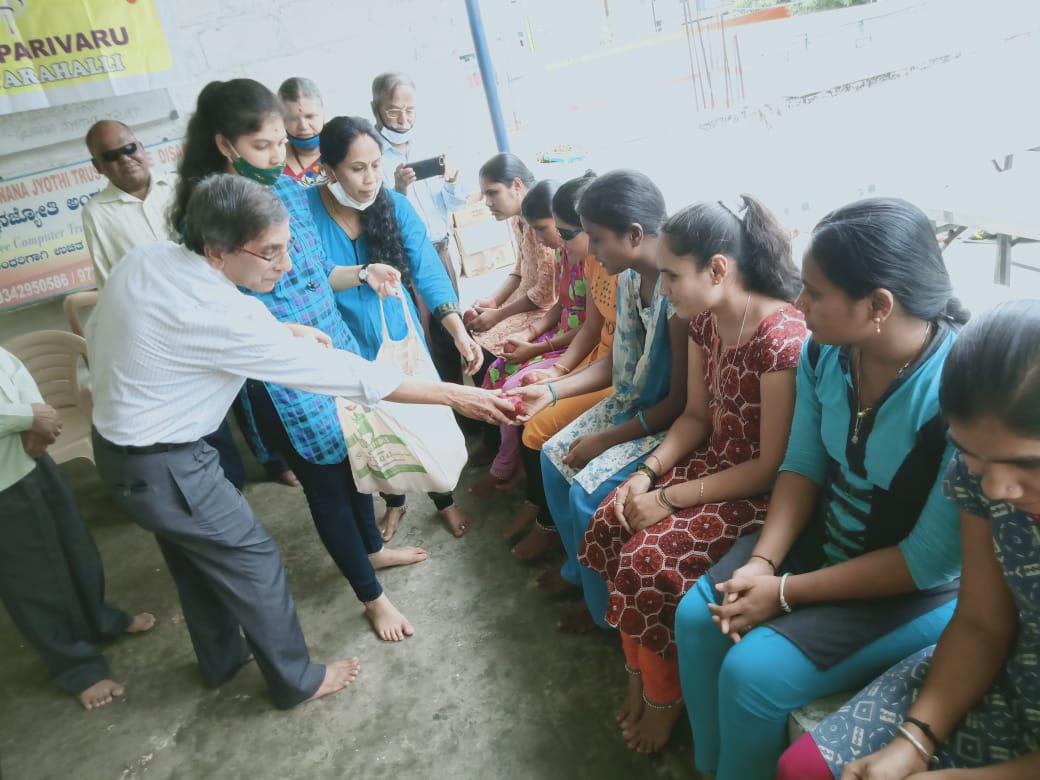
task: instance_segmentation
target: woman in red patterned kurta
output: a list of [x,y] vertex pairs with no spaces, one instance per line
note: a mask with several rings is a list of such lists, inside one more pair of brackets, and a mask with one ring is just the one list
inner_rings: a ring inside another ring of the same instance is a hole
[[637,471],[599,506],[586,533],[578,561],[603,575],[610,591],[606,620],[620,629],[629,677],[629,693],[617,716],[624,736],[633,749],[651,753],[663,747],[682,708],[674,634],[674,613],[680,599],[700,576],[726,553],[737,538],[756,529],[765,519],[769,490],[784,454],[794,406],[794,371],[807,333],[801,313],[790,304],[799,290],[799,275],[791,259],[789,235],[757,200],[743,195],[743,208],[732,210],[720,202],[696,204],[677,213],[664,224],[658,257],[663,289],[680,316],[691,318],[687,409]]

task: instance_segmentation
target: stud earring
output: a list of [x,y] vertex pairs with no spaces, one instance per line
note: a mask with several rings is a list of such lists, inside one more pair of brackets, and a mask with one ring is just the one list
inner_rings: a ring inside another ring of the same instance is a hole
[[879,336],[881,333],[881,321],[880,317],[875,317],[873,321],[874,321],[876,332]]

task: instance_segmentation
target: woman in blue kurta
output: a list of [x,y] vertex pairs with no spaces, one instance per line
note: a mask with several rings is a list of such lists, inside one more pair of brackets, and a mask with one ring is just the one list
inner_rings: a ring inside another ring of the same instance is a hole
[[[219,172],[236,173],[270,186],[289,212],[292,237],[289,247],[292,266],[269,293],[243,292],[257,296],[279,321],[309,326],[327,335],[333,347],[359,353],[360,348],[336,307],[334,292],[363,284],[357,269],[342,268],[327,260],[304,200],[304,191],[291,177],[283,175],[286,136],[279,99],[260,83],[246,78],[208,84],[199,95],[197,109],[188,124],[178,192],[172,216],[174,224],[181,224],[188,199],[196,184],[206,175]],[[375,574],[375,569],[425,560],[426,552],[416,547],[390,549],[383,544],[375,518],[372,497],[356,491],[334,398],[249,379],[241,394],[247,424],[259,440],[278,448],[288,458],[303,487],[318,535],[360,600],[381,639],[397,641],[413,634],[412,625],[387,598]],[[373,265],[364,287],[384,292],[400,277],[393,268]]]
[[[541,457],[545,495],[567,556],[560,574],[564,582],[583,587],[585,601],[560,624],[564,630],[585,631],[597,623],[607,628],[604,618],[608,596],[606,583],[599,574],[577,564],[577,555],[590,520],[601,501],[633,472],[641,458],[660,444],[666,430],[685,407],[688,320],[677,318],[661,293],[656,258],[658,233],[666,215],[663,195],[644,174],[622,170],[603,175],[589,184],[577,207],[589,241],[589,250],[610,274],[618,274],[618,316],[611,355],[565,377],[543,385],[530,385],[517,391],[525,398],[525,419],[560,399],[580,395],[613,385],[615,391],[562,429],[543,446]],[[544,588],[553,589],[551,576],[539,579]]]
[[940,489],[943,467],[952,455],[938,401],[939,375],[965,313],[956,300],[930,222],[918,208],[896,199],[868,199],[834,211],[817,225],[802,263],[803,290],[796,302],[814,336],[804,348],[797,372],[797,399],[788,448],[761,533],[745,537],[688,592],[675,614],[681,682],[694,735],[698,770],[722,780],[771,779],[785,743],[787,713],[820,696],[860,685],[898,659],[936,641],[953,612],[961,554],[956,535],[947,533],[957,516]]
[[[320,134],[321,155],[329,181],[306,192],[307,202],[326,254],[341,266],[363,269],[372,262],[386,263],[400,271],[407,292],[404,296],[414,323],[421,322],[413,296],[417,295],[451,335],[461,356],[467,360],[467,373],[472,374],[480,367],[483,354],[462,323],[457,294],[419,216],[405,196],[382,187],[382,148],[372,123],[359,117],[336,117],[326,124]],[[361,356],[374,360],[382,341],[381,298],[372,289],[362,286],[336,293],[340,312],[358,341]],[[450,492],[429,494],[456,537],[463,535],[469,523]],[[382,494],[388,508],[381,524],[383,540],[392,538],[405,507],[405,496]],[[384,311],[389,336],[398,341],[407,335],[407,323],[399,306],[387,306]]]
[[[959,452],[947,470],[945,493],[960,510],[960,531],[964,560],[960,594],[954,615],[938,644],[901,661],[785,752],[778,768],[778,780],[832,780],[837,777],[900,780],[939,778],[1030,780],[1040,776],[1040,667],[1035,660],[1040,643],[1040,301],[1010,301],[970,322],[958,336],[944,367],[939,400]],[[958,529],[952,523],[946,533],[956,537]]]

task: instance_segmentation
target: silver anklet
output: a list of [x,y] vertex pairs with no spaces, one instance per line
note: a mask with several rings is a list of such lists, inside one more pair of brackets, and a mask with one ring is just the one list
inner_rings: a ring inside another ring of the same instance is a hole
[[558,529],[555,525],[551,526],[544,525],[536,519],[535,522],[535,527],[540,531],[547,533],[558,534]]
[[647,698],[646,694],[644,692],[643,697],[644,704],[650,708],[656,710],[668,710],[683,704],[683,699],[681,696],[676,700],[670,703],[662,704],[654,702]]
[[624,666],[626,671],[629,675],[636,676],[641,676],[642,673],[641,670],[635,669],[630,666],[626,663]]

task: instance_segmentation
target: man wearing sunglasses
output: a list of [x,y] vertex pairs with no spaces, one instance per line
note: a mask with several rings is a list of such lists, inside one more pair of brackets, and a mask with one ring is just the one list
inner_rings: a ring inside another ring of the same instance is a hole
[[96,280],[99,288],[105,283],[113,265],[132,249],[141,244],[157,240],[176,238],[168,225],[167,213],[174,194],[174,183],[162,175],[153,173],[148,153],[131,129],[121,122],[106,119],[95,123],[88,132],[85,140],[95,169],[109,180],[109,184],[87,203],[83,212],[83,224],[86,242],[94,263]]

